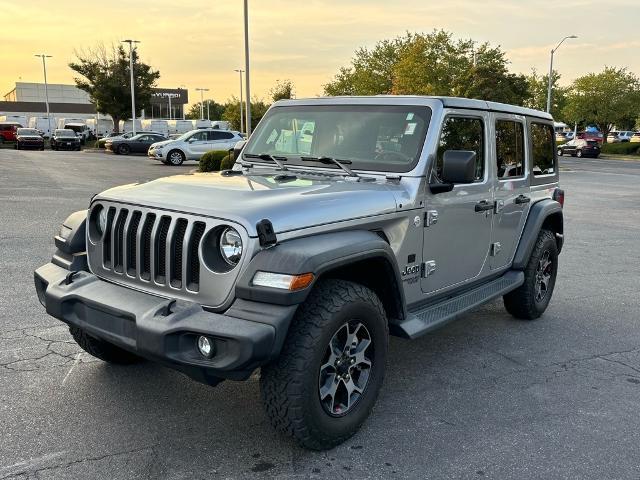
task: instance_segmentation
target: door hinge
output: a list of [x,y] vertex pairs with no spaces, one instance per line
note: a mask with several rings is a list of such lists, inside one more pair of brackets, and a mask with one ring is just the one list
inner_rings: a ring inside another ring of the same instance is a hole
[[496,214],[500,213],[503,210],[504,206],[504,200],[500,199],[501,200],[496,200],[495,203],[494,210]]
[[500,242],[496,242],[491,245],[491,253],[490,251],[491,256],[497,256],[501,250],[502,247]]
[[431,260],[432,261],[427,261],[422,263],[421,274],[422,278],[425,278],[435,273],[436,269],[437,266],[435,261]]
[[424,219],[424,226],[427,227],[434,225],[438,222],[438,214],[437,210],[429,210],[425,212]]

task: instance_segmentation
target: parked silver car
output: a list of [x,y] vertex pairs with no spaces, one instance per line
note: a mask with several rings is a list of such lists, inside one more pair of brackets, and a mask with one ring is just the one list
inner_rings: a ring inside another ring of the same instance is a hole
[[161,161],[166,164],[175,166],[180,165],[185,161],[192,160],[198,161],[203,154],[209,151],[216,150],[232,150],[236,143],[243,140],[243,138],[238,131],[233,131],[214,129],[198,129],[187,132],[174,140],[169,140],[152,144],[148,151],[148,157]]
[[[563,202],[551,115],[543,112],[491,102],[445,97],[392,96],[323,98],[279,101],[270,108],[240,153],[233,168],[213,173],[191,173],[113,188],[93,196],[87,208],[67,218],[55,239],[56,251],[51,262],[35,271],[36,294],[48,313],[68,324],[75,341],[88,353],[107,362],[130,363],[145,357],[213,386],[224,379],[246,380],[260,367],[260,388],[267,415],[274,426],[310,449],[329,449],[351,437],[369,416],[383,384],[385,365],[390,359],[388,334],[414,339],[491,300],[502,298],[507,311],[517,318],[533,320],[544,314],[553,294],[563,240]],[[162,144],[163,157],[180,148],[193,148],[189,139],[204,132],[190,132],[179,142]],[[495,328],[507,328],[506,323],[496,322]],[[414,389],[428,395],[424,387]]]

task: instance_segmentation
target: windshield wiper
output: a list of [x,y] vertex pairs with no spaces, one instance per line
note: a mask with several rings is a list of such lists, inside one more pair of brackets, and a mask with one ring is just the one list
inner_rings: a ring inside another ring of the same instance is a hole
[[280,170],[287,170],[287,167],[281,161],[287,159],[283,157],[277,158],[269,154],[265,153],[259,154],[260,155],[247,153],[242,155],[243,157],[250,158],[254,158],[273,162],[278,166]]
[[335,164],[348,174],[349,176],[354,177],[359,177],[359,175],[354,172],[348,167],[345,165],[353,163],[349,160],[338,159],[331,157],[324,156],[316,157],[306,156],[302,156],[301,159],[303,161],[312,162],[310,161],[319,162],[325,164]]

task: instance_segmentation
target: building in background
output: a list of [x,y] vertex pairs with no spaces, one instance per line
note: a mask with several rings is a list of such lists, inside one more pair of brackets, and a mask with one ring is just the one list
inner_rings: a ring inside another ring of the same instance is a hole
[[[14,88],[4,95],[4,101],[0,101],[0,115],[20,115],[28,117],[46,115],[45,92],[45,83],[16,82]],[[50,109],[50,114],[53,118],[73,116],[77,118],[96,118],[98,115],[86,92],[79,89],[74,85],[54,84],[48,84],[48,94]],[[153,91],[151,102],[151,111],[143,112],[142,118],[182,119],[185,107],[188,102],[188,90],[179,88],[175,89],[158,88]]]

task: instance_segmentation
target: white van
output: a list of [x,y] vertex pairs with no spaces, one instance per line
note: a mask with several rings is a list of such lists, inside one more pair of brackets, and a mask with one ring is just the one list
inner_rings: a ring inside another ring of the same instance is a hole
[[26,116],[18,115],[1,115],[0,118],[0,122],[8,122],[17,123],[21,125],[23,127],[28,127],[28,120]]
[[28,126],[29,128],[33,128],[43,132],[45,138],[49,138],[52,134],[56,127],[56,119],[52,116],[48,118],[46,116],[42,117],[32,117],[29,119]]
[[169,128],[167,120],[155,119],[146,119],[142,121],[142,131],[151,131],[155,132],[162,133],[165,137],[169,135]]
[[87,119],[86,124],[89,128],[93,136],[97,138],[101,138],[108,134],[112,132],[114,128],[114,124],[112,119],[108,118],[100,118],[98,119]]
[[[133,124],[131,120],[125,120],[127,121],[120,120],[119,125],[119,132],[127,132],[132,131],[132,128]],[[135,122],[135,127],[136,133],[137,133],[143,130],[142,128],[142,124],[140,119],[136,119]]]
[[228,130],[230,129],[230,125],[228,121],[225,121],[219,120],[217,121],[212,121],[211,124],[211,128],[215,129],[224,130]]
[[199,120],[195,120],[195,128],[198,129],[211,128],[212,124],[210,120],[204,119],[197,119]]
[[192,120],[169,120],[168,123],[169,134],[182,134],[190,131],[194,129],[194,125]]

